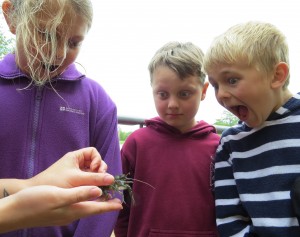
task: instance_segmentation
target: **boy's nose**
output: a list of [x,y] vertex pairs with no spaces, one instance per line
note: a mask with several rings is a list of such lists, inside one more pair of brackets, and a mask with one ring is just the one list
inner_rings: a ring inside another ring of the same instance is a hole
[[216,93],[217,100],[221,100],[224,99],[229,98],[230,94],[224,87],[219,87],[217,92]]
[[177,99],[171,96],[169,99],[168,106],[168,108],[178,108],[178,103]]

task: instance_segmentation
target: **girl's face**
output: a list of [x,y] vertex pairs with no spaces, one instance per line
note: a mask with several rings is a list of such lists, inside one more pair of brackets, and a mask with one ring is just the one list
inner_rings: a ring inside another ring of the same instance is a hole
[[240,120],[245,122],[250,127],[257,127],[263,124],[270,114],[275,111],[280,107],[275,91],[272,87],[273,74],[267,75],[266,73],[259,71],[255,68],[240,64],[234,65],[220,65],[216,67],[211,71],[208,74],[209,81],[215,90],[215,95],[219,103],[229,111],[239,118]]
[[[32,79],[38,78],[44,80],[50,79],[60,74],[71,64],[75,61],[79,53],[83,41],[89,29],[88,24],[84,18],[74,14],[74,11],[72,15],[71,13],[66,14],[59,25],[56,30],[56,36],[57,44],[54,57],[52,61],[48,62],[43,59],[42,54],[47,58],[49,58],[52,51],[50,44],[51,39],[49,33],[47,33],[47,26],[48,21],[46,14],[40,14],[39,18],[39,22],[36,28],[31,30],[35,31],[36,37],[36,41],[38,42],[38,46],[36,47],[29,42],[28,49],[32,57],[29,61],[34,62],[32,66],[37,75]],[[25,56],[24,46],[21,40],[17,41],[16,57],[18,65],[23,72],[31,76],[29,67],[28,66],[28,57]],[[35,50],[38,47],[40,51]],[[17,30],[15,34],[18,34]]]
[[159,116],[168,124],[176,128],[184,133],[192,128],[197,122],[195,118],[201,101],[205,98],[208,83],[201,85],[198,76],[190,76],[182,79],[172,70],[166,66],[160,66],[154,70],[152,77],[152,87],[153,95],[155,106]]

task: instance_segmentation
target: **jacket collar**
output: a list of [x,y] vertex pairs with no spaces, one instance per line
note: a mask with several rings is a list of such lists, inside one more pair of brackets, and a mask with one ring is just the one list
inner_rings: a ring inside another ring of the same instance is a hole
[[[6,79],[14,79],[18,78],[23,77],[30,79],[27,75],[23,73],[17,65],[15,59],[15,54],[7,54],[0,62],[0,77]],[[77,70],[75,64],[71,64],[63,73],[56,77],[51,80],[60,80],[75,81],[83,79],[86,76]]]

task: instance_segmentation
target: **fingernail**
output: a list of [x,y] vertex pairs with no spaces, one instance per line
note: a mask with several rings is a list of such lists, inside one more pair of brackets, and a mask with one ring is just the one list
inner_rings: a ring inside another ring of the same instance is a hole
[[96,198],[102,195],[102,190],[100,188],[96,187],[95,187],[91,189],[90,192],[91,198]]
[[112,175],[108,174],[106,174],[103,179],[103,181],[107,184],[109,184],[113,182],[114,181],[114,177]]

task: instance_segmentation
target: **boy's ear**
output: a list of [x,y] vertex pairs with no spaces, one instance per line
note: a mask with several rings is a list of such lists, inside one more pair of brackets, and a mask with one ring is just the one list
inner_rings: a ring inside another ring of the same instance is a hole
[[207,82],[205,82],[202,88],[202,90],[201,101],[205,99],[208,86],[209,86],[209,83]]
[[4,0],[2,4],[2,8],[3,14],[5,18],[7,24],[9,28],[11,33],[14,34],[16,33],[16,28],[12,21],[11,23],[10,15],[9,17],[11,10],[12,12],[13,4],[8,0]]
[[289,73],[289,67],[286,63],[282,62],[279,62],[275,67],[274,75],[273,79],[271,83],[271,87],[275,89],[283,86],[287,79],[287,77]]

